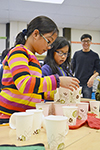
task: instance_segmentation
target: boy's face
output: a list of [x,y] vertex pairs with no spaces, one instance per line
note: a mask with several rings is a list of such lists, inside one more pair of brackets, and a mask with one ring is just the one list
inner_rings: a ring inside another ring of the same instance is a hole
[[91,43],[91,42],[90,38],[85,38],[83,39],[82,39],[81,43],[84,51],[88,51],[90,47]]

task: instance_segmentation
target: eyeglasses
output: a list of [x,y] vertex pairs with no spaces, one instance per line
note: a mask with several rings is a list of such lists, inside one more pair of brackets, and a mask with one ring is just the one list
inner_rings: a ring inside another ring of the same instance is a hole
[[86,43],[90,43],[92,41],[88,40],[84,40],[81,42]]
[[44,39],[47,43],[49,48],[50,47],[53,48],[53,45],[51,45],[49,40],[48,40],[43,36],[44,35],[40,33],[40,34]]
[[60,51],[55,50],[55,52],[57,52],[59,56],[63,56],[64,55],[66,57],[70,55],[67,51],[67,53],[62,53],[64,52]]

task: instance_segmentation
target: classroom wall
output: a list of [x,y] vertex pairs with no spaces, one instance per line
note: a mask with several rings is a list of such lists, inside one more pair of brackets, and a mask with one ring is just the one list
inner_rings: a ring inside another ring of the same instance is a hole
[[[12,47],[14,44],[16,35],[21,31],[27,27],[27,23],[25,22],[17,22],[11,21],[10,24],[10,41],[9,39],[10,43],[10,47]],[[6,37],[6,24],[0,24],[0,37]],[[6,47],[6,39],[0,39],[0,55],[2,52]]]
[[[6,24],[0,24],[0,37],[6,37]],[[6,47],[6,39],[0,39],[0,54]]]
[[16,21],[18,22],[12,21],[10,23],[10,46],[11,48],[14,44],[15,40],[15,38],[19,32],[20,32],[24,29],[26,29],[27,25],[27,23],[26,22],[22,22]]
[[[80,38],[82,34],[87,33],[92,35],[93,39],[92,42],[94,43],[92,43],[90,48],[92,49],[99,54],[100,57],[100,31],[85,30],[75,29],[71,29],[71,51],[72,49],[71,57],[73,57],[73,55],[76,50],[80,50],[82,47],[80,43]],[[25,22],[18,22],[20,21],[16,22],[12,21],[10,23],[10,47],[12,47],[15,41],[15,38],[18,33],[27,27],[27,23]],[[5,37],[6,35],[6,24],[0,24],[0,37]],[[6,40],[4,39],[0,39],[0,54],[6,47]],[[63,28],[59,28],[59,35],[62,36],[63,34]],[[47,53],[43,54],[43,55],[47,55],[45,54]]]

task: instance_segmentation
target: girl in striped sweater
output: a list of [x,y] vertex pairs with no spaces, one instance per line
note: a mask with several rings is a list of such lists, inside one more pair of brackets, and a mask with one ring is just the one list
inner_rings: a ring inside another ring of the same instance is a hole
[[46,95],[47,96],[46,92],[49,92],[56,89],[56,88],[60,86],[72,89],[77,87],[79,82],[76,78],[60,77],[56,74],[50,76],[42,77],[42,73],[40,64],[35,55],[35,51],[39,54],[41,54],[51,48],[51,44],[54,42],[58,35],[58,29],[55,23],[49,18],[45,16],[39,16],[35,18],[28,24],[27,29],[24,30],[17,35],[16,40],[14,47],[10,50],[4,59],[2,63],[3,65],[3,74],[2,81],[3,87],[0,94],[0,124],[8,122],[10,117],[12,113],[17,112],[24,111],[27,109],[35,109],[36,105],[36,103],[40,103],[42,99],[47,99]]

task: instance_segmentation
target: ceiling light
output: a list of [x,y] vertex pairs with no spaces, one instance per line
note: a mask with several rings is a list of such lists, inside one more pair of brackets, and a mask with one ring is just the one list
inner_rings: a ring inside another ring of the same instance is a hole
[[24,0],[27,1],[40,2],[49,3],[62,4],[64,0]]

